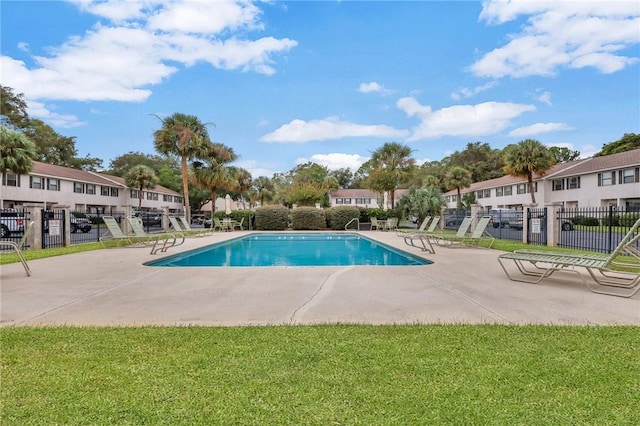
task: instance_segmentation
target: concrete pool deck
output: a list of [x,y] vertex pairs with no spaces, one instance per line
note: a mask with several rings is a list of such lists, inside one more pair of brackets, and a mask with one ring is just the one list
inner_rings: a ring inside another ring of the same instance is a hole
[[[292,325],[338,323],[377,324],[543,324],[566,325],[640,325],[640,293],[629,299],[592,293],[571,274],[560,275],[539,285],[512,282],[505,275],[497,261],[500,251],[478,248],[436,248],[436,254],[423,255],[434,264],[408,267],[350,266],[346,267],[186,268],[147,267],[142,263],[162,256],[149,254],[149,249],[121,247],[29,261],[33,276],[27,277],[20,263],[3,265],[0,277],[0,326],[90,326],[196,325],[209,326],[255,325]],[[238,237],[246,232],[217,233],[211,236],[188,238],[185,244],[170,250],[171,254]],[[392,232],[368,231],[361,234],[394,247],[422,256],[421,252],[404,244],[403,239]]]

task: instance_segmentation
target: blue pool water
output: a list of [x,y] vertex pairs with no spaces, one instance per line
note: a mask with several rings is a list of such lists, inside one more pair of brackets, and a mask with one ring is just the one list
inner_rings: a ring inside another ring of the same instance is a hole
[[359,265],[425,265],[431,262],[366,238],[357,234],[339,233],[258,233],[167,257],[159,260],[145,263],[149,266],[179,267],[200,266],[247,266],[251,267],[270,266],[336,266]]

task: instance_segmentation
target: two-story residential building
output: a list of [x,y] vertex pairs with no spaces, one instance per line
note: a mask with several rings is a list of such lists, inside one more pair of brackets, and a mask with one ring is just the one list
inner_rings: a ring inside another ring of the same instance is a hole
[[[540,207],[553,203],[561,203],[565,208],[604,207],[614,206],[628,210],[640,210],[640,149],[606,156],[588,158],[555,165],[542,176],[534,176],[534,187],[536,202]],[[461,190],[461,195],[474,192],[477,203],[486,208],[513,208],[520,209],[523,205],[531,204],[530,188],[525,178],[518,178],[510,176],[505,176],[495,179],[474,183],[469,187]],[[453,190],[445,193],[448,208],[455,208],[457,204],[457,191]]]
[[[391,202],[390,197],[386,194],[380,195],[379,193],[366,189],[339,189],[329,194],[330,205],[331,207],[342,206],[351,206],[367,208],[380,208],[391,209]],[[394,202],[396,205],[400,198],[406,194],[407,190],[405,189],[399,189],[395,191],[394,198]]]
[[[19,208],[25,204],[38,203],[43,204],[44,208],[49,208],[53,205],[67,205],[73,210],[83,211],[87,213],[102,213],[121,210],[127,207],[138,207],[138,190],[127,187],[124,178],[96,172],[86,171],[34,161],[32,171],[28,174],[21,175],[9,172],[2,175],[2,182],[0,200],[0,208]],[[152,190],[143,190],[142,210],[150,210],[168,207],[170,212],[183,212],[183,197],[178,193],[165,187],[158,185]]]

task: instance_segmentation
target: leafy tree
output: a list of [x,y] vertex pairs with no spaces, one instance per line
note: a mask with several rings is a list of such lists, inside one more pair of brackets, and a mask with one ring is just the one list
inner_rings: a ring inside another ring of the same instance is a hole
[[191,172],[191,181],[198,187],[202,189],[209,189],[211,192],[212,210],[215,208],[215,201],[218,195],[218,188],[223,187],[228,190],[234,186],[234,178],[227,164],[236,160],[237,156],[232,148],[226,146],[220,143],[214,143],[208,142],[201,153],[202,160],[197,160],[192,163]]
[[423,178],[422,182],[422,186],[427,187],[434,187],[439,188],[442,186],[442,182],[440,178],[438,176],[432,175],[427,175]]
[[138,210],[140,210],[142,202],[144,189],[154,189],[158,182],[158,179],[153,169],[144,165],[138,165],[133,167],[123,176],[128,187],[135,188],[138,190]]
[[533,176],[536,174],[540,176],[544,175],[555,163],[555,158],[548,148],[536,140],[531,139],[527,139],[515,144],[508,145],[504,150],[504,171],[511,176],[527,178],[529,191],[531,195],[531,201],[535,205],[535,193],[533,183]]
[[263,176],[259,176],[252,181],[252,194],[254,194],[253,200],[260,202],[261,207],[265,205],[265,201],[270,201],[274,198],[275,194],[275,189],[272,180],[267,177]]
[[337,179],[338,183],[338,188],[344,189],[347,188],[352,188],[354,181],[354,175],[352,171],[348,168],[340,168],[340,169],[329,171],[329,175]]
[[456,166],[449,169],[445,176],[445,185],[448,190],[457,189],[457,194],[458,206],[461,206],[462,202],[461,195],[461,188],[469,187],[471,185],[472,181],[471,173],[463,167]]
[[23,129],[29,126],[29,119],[27,111],[27,105],[24,99],[24,94],[14,94],[13,89],[4,85],[0,85],[0,124],[13,129]]
[[313,206],[317,203],[322,201],[327,192],[326,185],[315,182],[297,182],[286,188],[283,194],[286,203],[290,206],[294,204],[302,206]]
[[438,188],[434,187],[421,188],[415,187],[411,187],[406,194],[398,202],[398,208],[406,216],[416,216],[418,219],[418,223],[422,223],[426,216],[438,216],[445,203],[444,197]]
[[464,150],[454,152],[449,158],[449,167],[462,167],[468,170],[471,174],[472,182],[479,182],[503,176],[502,168],[503,167],[501,150],[493,149],[486,143],[476,142],[474,143],[468,143]]
[[181,191],[181,177],[179,169],[175,169],[167,165],[161,165],[157,171],[158,179],[159,177],[159,184],[174,191],[179,192]]
[[380,148],[373,152],[371,160],[366,163],[370,171],[366,180],[366,185],[374,191],[381,192],[389,192],[390,196],[391,205],[395,207],[395,190],[399,188],[404,183],[408,182],[414,169],[414,164],[415,160],[411,157],[412,149],[405,145],[400,144],[396,142],[387,142]]
[[580,152],[578,151],[571,150],[565,147],[551,146],[553,147],[549,147],[549,151],[552,153],[555,158],[556,163],[564,163],[576,160],[580,157]]
[[144,165],[151,168],[159,175],[160,171],[163,167],[168,167],[180,175],[180,166],[174,157],[165,157],[158,155],[148,154],[136,151],[137,152],[131,151],[117,157],[110,161],[108,173],[115,176],[124,176],[134,165]]
[[291,174],[293,182],[300,183],[306,182],[321,183],[324,181],[329,174],[328,168],[313,162],[308,162],[303,164],[298,165],[293,169],[289,173]]
[[[33,163],[33,159],[35,155],[35,144],[31,141],[23,134],[15,131],[0,124],[0,181],[3,174],[10,171],[16,174],[28,174],[32,169]],[[1,200],[1,193],[0,196],[0,206],[2,205]]]
[[622,138],[617,141],[611,142],[607,144],[603,145],[602,149],[597,153],[593,156],[602,156],[614,154],[628,151],[640,148],[640,134],[636,134],[632,133],[627,134],[625,133]]
[[162,154],[169,156],[176,156],[180,158],[184,203],[187,208],[187,220],[190,220],[190,210],[188,168],[188,161],[199,157],[207,148],[207,143],[210,142],[208,133],[205,125],[196,116],[179,113],[175,113],[167,118],[156,117],[162,121],[162,127],[154,132],[154,144],[157,151]]

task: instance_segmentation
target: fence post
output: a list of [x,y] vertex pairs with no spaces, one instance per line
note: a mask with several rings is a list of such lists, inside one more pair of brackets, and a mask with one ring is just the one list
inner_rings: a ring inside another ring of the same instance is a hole
[[528,203],[530,204],[523,204],[523,220],[522,239],[522,243],[527,244],[529,243],[529,217],[530,215],[529,210],[536,207],[538,204],[534,204]]
[[477,225],[478,219],[478,215],[482,210],[483,207],[479,204],[473,204],[472,203],[471,208],[472,225],[471,229],[475,229]]
[[70,206],[66,205],[61,205],[55,204],[50,207],[51,210],[64,210],[64,223],[63,227],[64,231],[64,243],[65,247],[71,246],[71,240],[70,217]]
[[32,204],[28,203],[23,205],[29,217],[29,221],[34,221],[34,225],[33,229],[31,233],[28,237],[26,243],[30,249],[42,249],[42,216],[41,211],[44,207],[44,204],[40,203],[34,203]]
[[161,209],[162,209],[161,224],[163,231],[163,232],[167,232],[169,229],[169,206],[162,206]]
[[547,205],[547,221],[546,225],[547,231],[547,246],[558,246],[560,242],[561,228],[561,220],[556,220],[559,216],[560,210],[563,206],[563,202],[555,202]]

